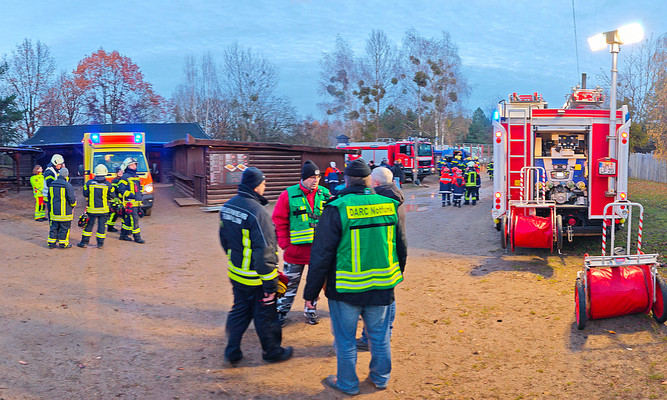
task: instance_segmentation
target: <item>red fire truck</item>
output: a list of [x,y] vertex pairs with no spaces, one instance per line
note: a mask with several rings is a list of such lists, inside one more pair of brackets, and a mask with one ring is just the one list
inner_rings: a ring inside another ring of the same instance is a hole
[[[601,109],[604,98],[601,88],[589,89],[576,87],[562,108],[550,108],[539,94],[525,95],[510,94],[508,101],[501,101],[493,115],[494,149],[494,198],[491,215],[501,235],[501,247],[517,247],[561,249],[563,238],[572,241],[574,236],[600,235],[605,205],[627,199],[627,185],[630,119],[627,107],[623,107],[611,114],[609,109]],[[614,206],[617,223],[623,223],[627,215],[627,208]]]
[[[433,146],[429,141],[420,139],[410,139],[394,141],[393,139],[380,139],[376,142],[339,143],[337,147],[347,149],[357,149],[361,151],[359,155],[347,154],[347,162],[361,157],[367,162],[374,161],[375,165],[380,165],[383,159],[390,165],[393,166],[395,160],[400,159],[402,163],[407,178],[412,180],[415,158],[417,162],[417,169],[418,179],[421,180],[426,176],[435,172],[435,166]],[[415,144],[417,148],[415,155]]]

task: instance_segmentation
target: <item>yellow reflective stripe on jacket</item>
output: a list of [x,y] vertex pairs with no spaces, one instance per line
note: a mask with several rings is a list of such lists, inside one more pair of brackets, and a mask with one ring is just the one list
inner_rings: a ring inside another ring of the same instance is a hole
[[242,229],[242,233],[243,255],[242,268],[245,270],[249,270],[251,261],[252,252],[251,243],[249,235],[249,229]]
[[290,231],[290,242],[293,244],[299,244],[312,243],[314,236],[314,228],[309,228],[304,230],[298,231]]
[[382,288],[383,287],[390,288],[402,280],[399,264],[395,263],[389,270],[383,269],[373,269],[362,272],[349,272],[336,270],[336,290],[362,291],[366,289]]
[[264,275],[259,274],[256,270],[250,268],[251,266],[252,252],[250,236],[250,231],[247,229],[242,229],[243,258],[241,268],[236,267],[231,260],[231,248],[228,253],[228,277],[233,280],[242,284],[250,286],[258,286],[262,284],[262,281],[266,281],[274,279],[278,276],[277,268],[268,274]]
[[351,230],[351,253],[352,271],[356,273],[360,271],[360,254],[359,233],[359,229]]

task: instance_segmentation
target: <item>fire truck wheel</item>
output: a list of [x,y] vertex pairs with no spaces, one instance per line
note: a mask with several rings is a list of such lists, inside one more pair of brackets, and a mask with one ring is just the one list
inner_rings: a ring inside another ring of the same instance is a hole
[[556,219],[556,228],[555,232],[556,238],[556,247],[558,251],[562,250],[563,240],[563,227],[562,216],[557,214]]
[[507,217],[503,216],[500,223],[500,227],[501,247],[504,249],[508,248],[507,247],[507,227],[506,229],[507,223]]
[[661,324],[667,321],[667,285],[665,281],[661,276],[657,276],[656,283],[656,300],[652,306],[652,310],[653,316],[656,321]]
[[582,278],[577,278],[575,288],[575,309],[577,328],[582,331],[585,327],[587,321],[586,302],[586,295],[585,288],[581,279]]
[[495,224],[494,225],[494,226],[497,231],[501,231],[501,223],[499,222]]

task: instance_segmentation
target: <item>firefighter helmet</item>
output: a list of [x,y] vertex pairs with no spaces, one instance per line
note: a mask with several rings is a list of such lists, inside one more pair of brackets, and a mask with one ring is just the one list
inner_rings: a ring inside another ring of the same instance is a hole
[[85,228],[87,225],[89,221],[89,216],[86,211],[79,217],[78,222],[78,226],[82,228]]
[[473,161],[469,161],[467,164],[467,168],[468,167],[470,168],[475,166],[475,163]]
[[51,164],[56,165],[64,164],[64,159],[62,155],[58,154],[54,154],[51,159]]
[[99,164],[95,167],[94,172],[94,174],[97,176],[105,176],[108,174],[108,170],[107,167],[103,164]]
[[129,165],[133,164],[138,163],[138,162],[137,158],[133,157],[127,157],[123,162],[120,169],[125,170]]

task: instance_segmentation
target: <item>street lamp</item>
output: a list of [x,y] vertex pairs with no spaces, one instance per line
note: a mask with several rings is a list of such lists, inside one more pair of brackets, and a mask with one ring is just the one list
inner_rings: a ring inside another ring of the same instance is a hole
[[[587,39],[592,51],[598,51],[604,49],[608,44],[610,47],[610,52],[612,56],[610,99],[610,109],[609,140],[609,156],[616,159],[616,149],[617,147],[616,138],[617,76],[617,62],[621,44],[629,44],[638,42],[643,39],[643,28],[638,22],[620,27],[616,30],[597,34]],[[610,179],[610,192],[614,191],[613,184]]]

